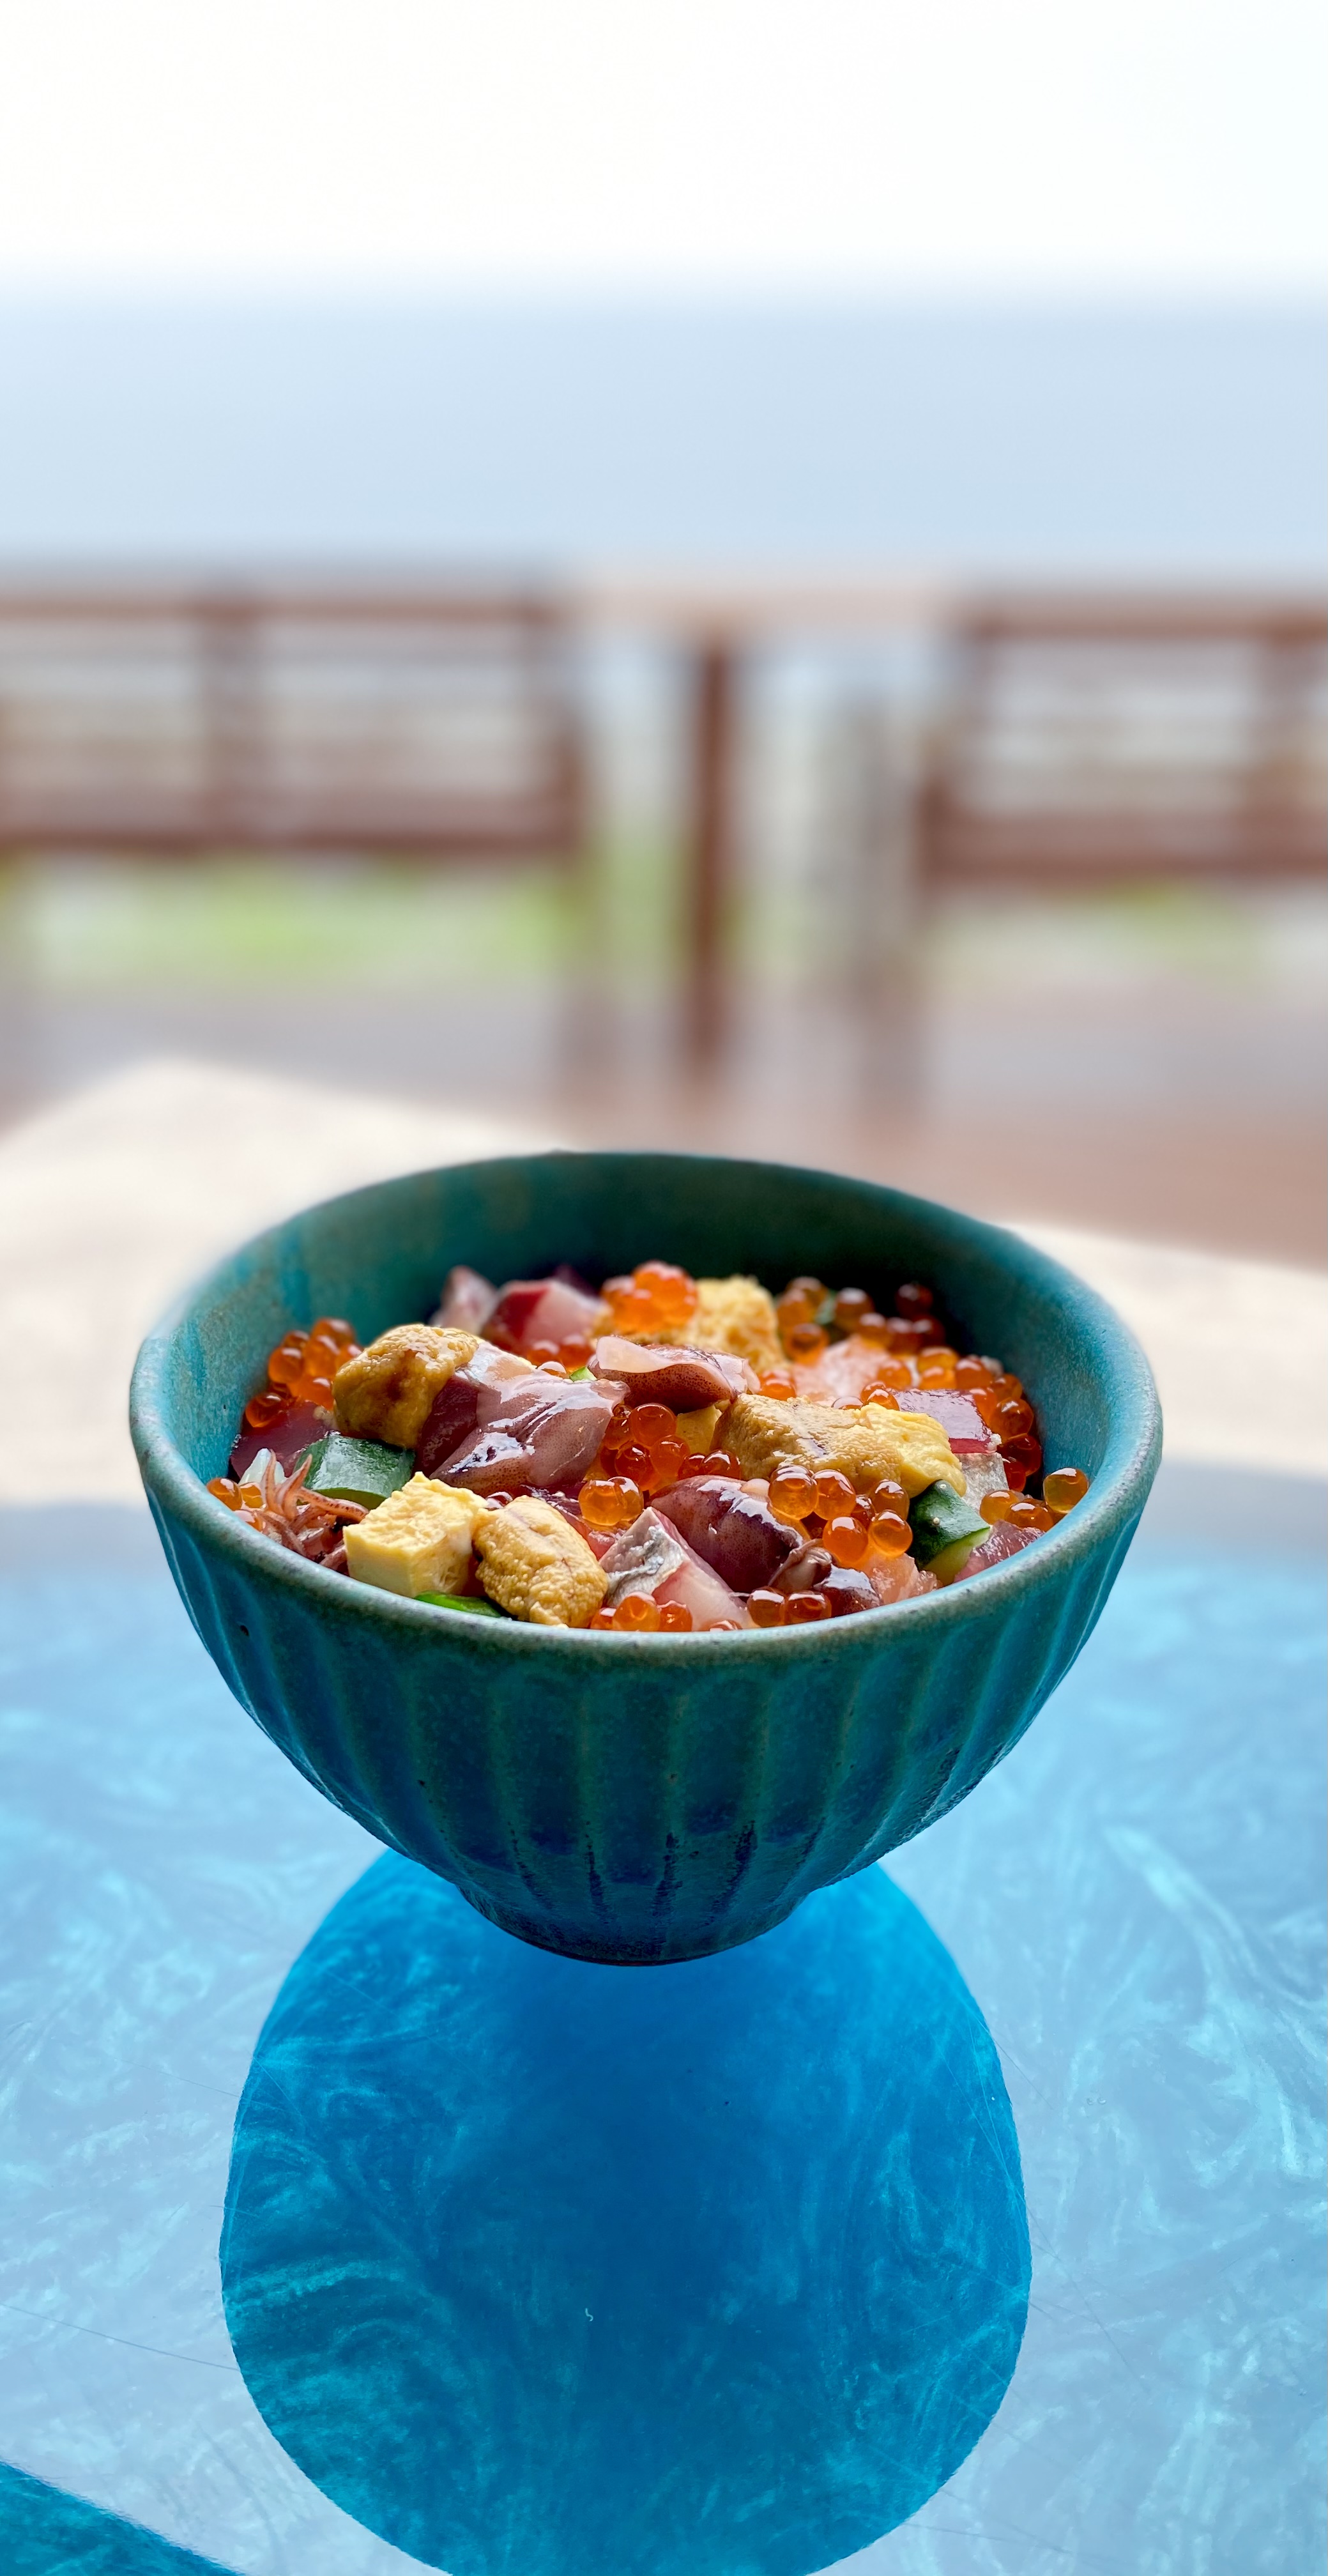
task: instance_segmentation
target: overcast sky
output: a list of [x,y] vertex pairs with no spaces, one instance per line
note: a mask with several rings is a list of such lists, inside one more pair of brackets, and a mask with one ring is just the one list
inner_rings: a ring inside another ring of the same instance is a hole
[[1304,290],[1328,275],[1322,156],[1328,16],[1321,0],[446,0],[0,0],[0,283],[684,288],[1065,288]]

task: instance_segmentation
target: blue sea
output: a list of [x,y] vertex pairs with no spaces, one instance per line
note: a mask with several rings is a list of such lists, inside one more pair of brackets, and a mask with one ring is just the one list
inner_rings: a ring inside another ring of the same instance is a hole
[[1328,366],[1323,317],[1311,306],[551,303],[26,300],[0,305],[0,562],[222,562],[248,559],[548,570],[629,564],[870,570],[894,566],[981,571],[1324,577]]

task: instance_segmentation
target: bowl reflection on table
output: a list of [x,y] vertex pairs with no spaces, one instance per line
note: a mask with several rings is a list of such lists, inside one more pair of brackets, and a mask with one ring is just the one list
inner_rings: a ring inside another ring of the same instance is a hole
[[[955,1805],[1019,1739],[1094,1627],[1147,1496],[1161,1443],[1156,1395],[1139,1346],[1097,1294],[1013,1235],[925,1201],[834,1175],[692,1156],[557,1153],[453,1167],[364,1188],[291,1218],[224,1260],[146,1340],[136,1366],[130,1414],[143,1477],[172,1571],[195,1627],[240,1702],[306,1777],[383,1842],[450,1879],[482,1914],[531,1943],[587,1959],[642,1964],[699,1956],[748,1940],[782,1921],[809,1892],[862,1868]],[[363,1340],[432,1309],[446,1270],[463,1260],[494,1278],[540,1275],[561,1260],[596,1280],[653,1255],[708,1276],[749,1270],[777,1289],[798,1271],[890,1292],[902,1277],[924,1277],[975,1348],[997,1353],[1024,1382],[1037,1409],[1049,1466],[1076,1463],[1092,1476],[1090,1496],[1055,1530],[991,1573],[900,1607],[791,1631],[629,1636],[543,1629],[443,1612],[353,1582],[276,1548],[205,1491],[224,1468],[240,1412],[283,1333],[323,1312],[349,1315]]]
[[952,2474],[996,2413],[1015,2368],[1028,2309],[1029,2241],[1018,2144],[996,2048],[975,2000],[925,1919],[879,1869],[817,1895],[769,1938],[642,1979],[509,1942],[436,1877],[386,1854],[342,1897],[289,1970],[258,2041],[235,2124],[219,2264],[233,2355],[268,2429],[305,2474],[363,2527],[452,2576],[802,2576],[865,2546],[918,2510]]

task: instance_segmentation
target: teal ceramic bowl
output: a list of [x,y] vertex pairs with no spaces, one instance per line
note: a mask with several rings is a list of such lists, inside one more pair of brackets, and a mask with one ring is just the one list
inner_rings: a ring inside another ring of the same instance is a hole
[[[135,1370],[130,1416],[142,1474],[173,1575],[197,1632],[242,1706],[311,1782],[382,1841],[450,1880],[485,1917],[530,1942],[585,1959],[639,1964],[692,1958],[748,1940],[779,1923],[812,1890],[859,1870],[945,1813],[1016,1743],[1094,1628],[1157,1469],[1161,1419],[1147,1363],[1128,1331],[1090,1288],[1013,1236],[945,1208],[842,1177],[759,1164],[663,1155],[558,1154],[450,1167],[368,1187],[291,1218],[223,1261],[146,1339]],[[798,1271],[890,1290],[903,1276],[928,1279],[976,1348],[998,1352],[1031,1390],[1050,1465],[1079,1463],[1093,1478],[1091,1494],[1062,1525],[1001,1568],[908,1605],[795,1631],[637,1638],[483,1621],[388,1596],[285,1553],[241,1523],[204,1488],[224,1470],[239,1414],[282,1333],[324,1311],[349,1315],[362,1339],[431,1311],[448,1267],[463,1260],[495,1278],[537,1275],[564,1259],[595,1280],[659,1254],[708,1275],[751,1270],[777,1289]]]

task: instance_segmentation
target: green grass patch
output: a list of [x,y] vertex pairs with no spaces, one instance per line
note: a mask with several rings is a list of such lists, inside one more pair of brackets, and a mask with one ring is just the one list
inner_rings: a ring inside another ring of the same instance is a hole
[[0,931],[38,990],[69,994],[121,987],[343,986],[436,989],[448,980],[502,975],[522,981],[562,972],[579,942],[592,938],[615,963],[630,959],[646,977],[670,971],[678,942],[667,855],[647,845],[619,844],[597,853],[591,901],[585,906],[564,873],[551,868],[428,868],[410,864],[224,857],[164,865],[129,860],[75,861],[12,867],[0,889]]

